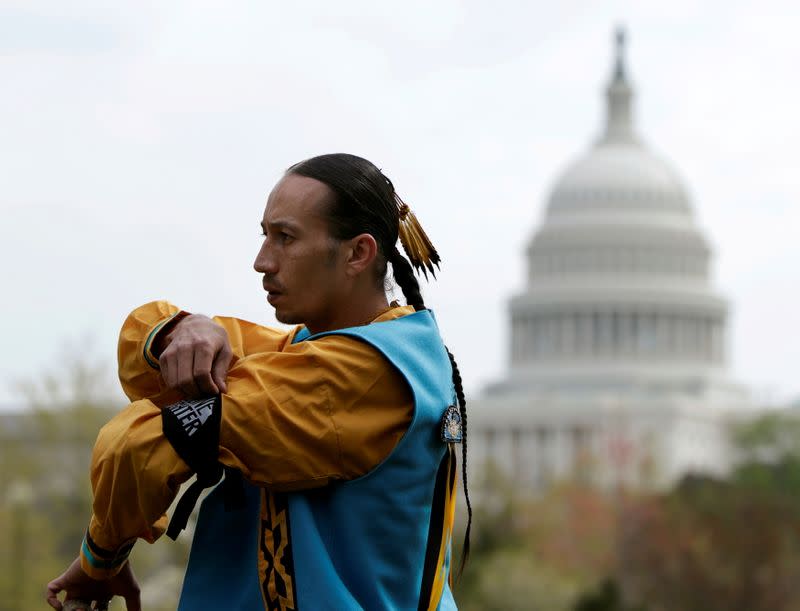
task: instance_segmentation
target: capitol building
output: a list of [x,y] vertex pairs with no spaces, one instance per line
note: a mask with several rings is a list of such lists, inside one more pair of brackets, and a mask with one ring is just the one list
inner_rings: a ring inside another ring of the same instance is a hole
[[525,253],[527,268],[525,291],[509,300],[510,343],[509,366],[504,378],[488,387],[470,406],[469,432],[471,472],[491,463],[514,481],[517,489],[535,491],[561,479],[577,479],[605,486],[664,487],[690,472],[723,473],[732,461],[726,426],[732,416],[750,406],[747,391],[727,378],[728,302],[715,290],[711,267],[713,248],[695,220],[690,194],[674,169],[646,146],[634,121],[634,93],[626,65],[624,33],[618,32],[612,76],[605,92],[606,118],[600,135],[586,152],[563,171],[548,196],[541,224],[534,231]]

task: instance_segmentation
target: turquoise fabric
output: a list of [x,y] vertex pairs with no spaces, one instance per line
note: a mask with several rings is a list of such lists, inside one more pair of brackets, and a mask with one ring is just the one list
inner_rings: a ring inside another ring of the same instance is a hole
[[[415,412],[409,429],[388,458],[364,477],[314,490],[288,494],[297,606],[303,611],[390,610],[417,609],[419,597],[436,473],[447,447],[439,438],[440,421],[447,406],[455,402],[451,367],[431,311],[423,311],[394,320],[310,336],[304,329],[294,341],[312,341],[331,334],[347,335],[375,346],[405,377],[414,394]],[[263,609],[256,570],[258,505],[257,488],[248,484],[248,504],[240,519],[222,509],[221,489],[215,489],[203,502],[178,610],[224,608],[233,611]],[[447,585],[438,609],[445,611],[457,608]],[[235,587],[237,593],[233,602],[230,595]]]
[[178,611],[229,610],[233,611],[262,610],[264,606],[261,594],[257,569],[257,532],[260,508],[260,489],[250,484],[245,484],[245,504],[243,508],[226,512],[221,486],[217,486],[203,501],[199,514],[179,603]]

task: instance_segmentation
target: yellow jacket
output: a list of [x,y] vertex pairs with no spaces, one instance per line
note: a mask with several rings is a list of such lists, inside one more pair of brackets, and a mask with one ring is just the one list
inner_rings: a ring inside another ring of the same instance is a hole
[[[386,458],[412,422],[413,397],[402,375],[372,346],[347,336],[331,335],[315,341],[291,343],[300,327],[287,331],[265,327],[234,318],[218,317],[213,319],[227,330],[234,356],[227,378],[228,392],[224,394],[218,458],[223,465],[240,470],[248,481],[275,490],[311,489],[336,480],[348,480],[366,474]],[[91,478],[94,496],[93,513],[81,555],[83,569],[91,576],[100,579],[115,574],[125,562],[113,563],[137,537],[153,542],[166,530],[166,510],[173,501],[180,485],[193,475],[163,435],[160,408],[183,398],[179,392],[165,390],[151,348],[163,325],[182,310],[166,301],[155,301],[135,309],[128,317],[121,328],[118,351],[119,375],[123,390],[132,402],[100,430],[93,452]],[[376,318],[373,322],[389,320],[414,312],[410,306],[396,306]]]

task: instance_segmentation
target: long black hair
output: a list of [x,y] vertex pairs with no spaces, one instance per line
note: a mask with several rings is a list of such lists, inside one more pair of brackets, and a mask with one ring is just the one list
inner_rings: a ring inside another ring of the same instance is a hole
[[[426,309],[418,282],[410,263],[397,248],[399,220],[399,213],[393,184],[376,166],[367,160],[354,155],[340,153],[317,156],[295,164],[287,170],[287,174],[295,174],[315,179],[327,185],[336,195],[328,210],[329,229],[333,238],[339,240],[346,240],[362,233],[369,233],[375,238],[378,248],[378,276],[376,280],[383,286],[388,269],[387,263],[391,263],[394,280],[399,285],[408,304],[418,311]],[[461,415],[463,436],[462,447],[462,475],[468,516],[459,575],[462,571],[469,554],[469,541],[472,517],[472,512],[467,483],[467,421],[466,404],[460,372],[454,356],[447,350],[452,368],[452,376]]]

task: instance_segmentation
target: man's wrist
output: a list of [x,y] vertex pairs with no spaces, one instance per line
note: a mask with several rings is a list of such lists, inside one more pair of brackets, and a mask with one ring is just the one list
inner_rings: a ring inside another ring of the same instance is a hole
[[96,544],[87,531],[82,542],[80,554],[81,567],[88,576],[97,580],[109,579],[118,573],[127,561],[136,539],[132,539],[115,550],[108,550]]
[[145,344],[144,349],[145,360],[154,368],[159,369],[158,360],[164,350],[169,344],[169,335],[174,331],[181,321],[190,316],[191,313],[181,310],[155,327],[152,331]]

